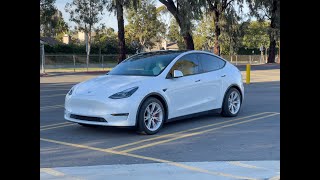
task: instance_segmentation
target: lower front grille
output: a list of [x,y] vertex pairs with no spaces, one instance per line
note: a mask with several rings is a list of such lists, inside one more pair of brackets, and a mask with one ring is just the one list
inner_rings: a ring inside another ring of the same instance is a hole
[[89,121],[100,122],[107,122],[104,118],[98,117],[84,116],[72,114],[70,114],[70,118],[81,120]]

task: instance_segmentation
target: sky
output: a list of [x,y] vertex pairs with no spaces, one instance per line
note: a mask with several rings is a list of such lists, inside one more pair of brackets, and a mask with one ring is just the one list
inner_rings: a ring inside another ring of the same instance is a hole
[[[72,2],[72,0],[56,0],[55,4],[57,8],[61,11],[64,19],[68,24],[71,29],[74,29],[75,23],[69,21],[69,13],[65,12],[65,5]],[[112,13],[105,11],[104,10],[104,15],[102,16],[102,20],[98,23],[104,23],[107,27],[111,27],[112,28],[116,31],[118,30],[117,25],[117,21],[116,17],[112,11]],[[170,20],[170,16],[169,13],[166,15],[162,15],[161,19],[162,19],[164,23],[169,24]],[[162,5],[162,3],[157,0],[155,0],[156,7],[158,7]],[[246,13],[248,12],[248,8],[245,4],[244,7],[243,12]],[[126,18],[124,21],[125,25],[127,24]]]

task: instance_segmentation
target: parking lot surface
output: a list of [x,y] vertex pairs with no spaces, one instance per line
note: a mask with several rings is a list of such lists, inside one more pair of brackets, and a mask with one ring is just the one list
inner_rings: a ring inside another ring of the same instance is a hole
[[[169,179],[266,179],[280,176],[280,65],[273,65],[262,65],[252,66],[251,77],[251,84],[245,86],[245,100],[238,117],[226,118],[219,115],[208,115],[169,123],[165,124],[158,134],[150,136],[137,134],[134,129],[109,127],[88,128],[64,120],[63,116],[64,110],[63,106],[65,95],[74,84],[99,75],[100,74],[86,74],[54,75],[40,78],[40,179],[126,179],[130,178],[143,179]],[[239,67],[245,79],[245,66],[239,66]]]

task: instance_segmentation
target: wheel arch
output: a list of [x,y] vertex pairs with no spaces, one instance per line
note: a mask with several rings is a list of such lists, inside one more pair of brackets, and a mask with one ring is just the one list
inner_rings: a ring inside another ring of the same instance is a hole
[[223,106],[224,100],[226,95],[229,90],[229,89],[234,88],[238,90],[240,92],[241,96],[240,95],[241,99],[241,104],[243,101],[243,93],[240,87],[236,84],[231,84],[226,90],[223,97],[221,107]]
[[169,114],[168,107],[167,103],[164,97],[159,93],[153,92],[154,93],[150,93],[143,98],[138,107],[136,115],[136,121],[135,123],[137,127],[138,122],[137,124],[140,109],[142,105],[145,101],[147,99],[151,97],[153,97],[157,99],[163,104],[165,111],[165,121],[163,122],[166,122],[168,118],[168,112]]

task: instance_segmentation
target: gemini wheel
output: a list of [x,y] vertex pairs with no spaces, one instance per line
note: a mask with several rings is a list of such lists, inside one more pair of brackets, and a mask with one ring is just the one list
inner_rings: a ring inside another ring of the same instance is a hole
[[157,133],[161,128],[164,122],[165,118],[165,112],[164,108],[162,104],[158,99],[151,97],[144,101],[138,113],[138,130],[140,133],[144,133],[150,135]]
[[222,115],[228,117],[232,117],[237,116],[240,110],[241,106],[241,93],[235,88],[230,88],[226,94],[224,98],[222,110]]

